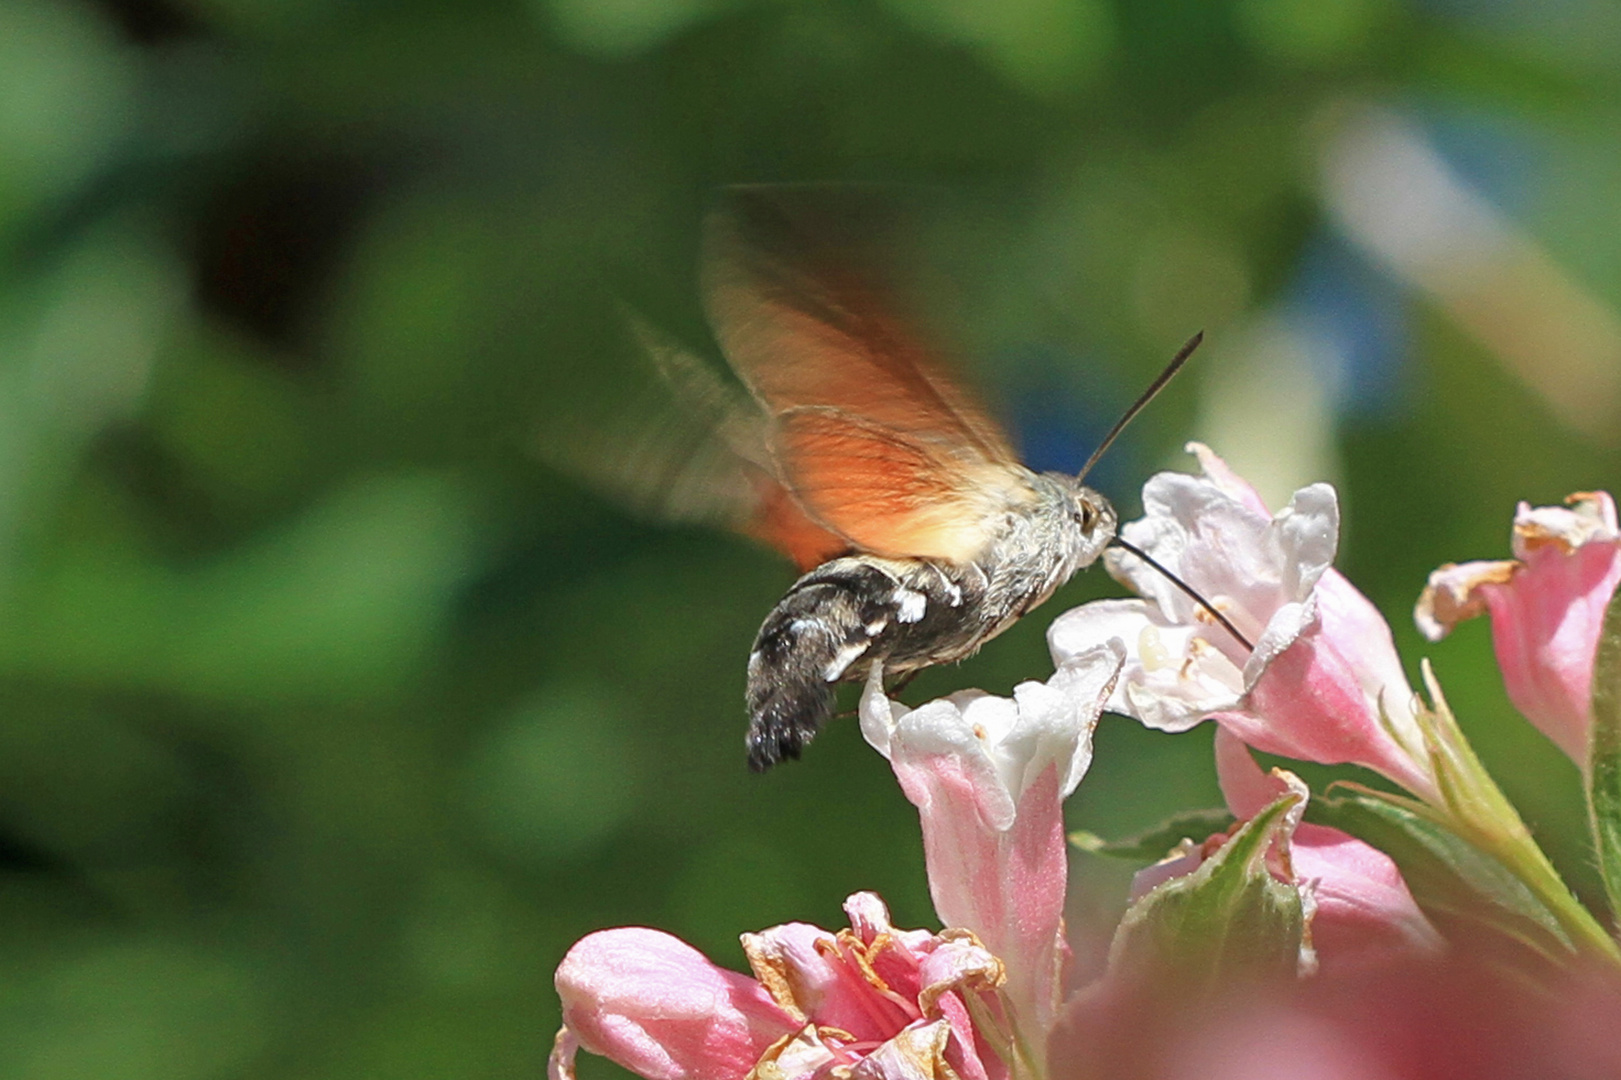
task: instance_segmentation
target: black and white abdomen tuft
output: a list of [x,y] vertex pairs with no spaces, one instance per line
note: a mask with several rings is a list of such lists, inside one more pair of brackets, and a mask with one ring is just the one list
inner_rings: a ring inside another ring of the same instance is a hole
[[889,671],[900,673],[969,655],[988,634],[982,610],[985,576],[974,566],[960,572],[928,561],[852,556],[831,561],[799,579],[769,615],[759,631],[748,664],[747,703],[750,721],[746,742],[750,767],[760,772],[785,758],[796,758],[832,714],[837,683],[864,679],[873,659],[883,658]]

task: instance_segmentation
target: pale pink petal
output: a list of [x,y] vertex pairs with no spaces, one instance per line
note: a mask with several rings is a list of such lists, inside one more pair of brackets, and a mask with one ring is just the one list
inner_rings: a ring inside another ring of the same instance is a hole
[[[1424,798],[1437,798],[1437,786],[1421,752],[1422,745],[1412,707],[1413,695],[1402,670],[1387,626],[1365,599],[1336,574],[1323,579],[1315,596],[1315,620],[1292,644],[1267,660],[1264,669],[1238,708],[1214,714],[1216,719],[1245,742],[1263,752],[1326,764],[1352,763],[1371,768]],[[1391,733],[1405,736],[1405,745]]]
[[1307,823],[1297,829],[1290,853],[1298,880],[1313,884],[1317,907],[1312,924],[1313,945],[1326,972],[1342,972],[1351,966],[1383,963],[1405,953],[1439,951],[1444,941],[1416,904],[1394,861],[1377,849],[1338,830]]
[[1185,841],[1181,846],[1157,862],[1146,867],[1134,874],[1128,898],[1134,902],[1165,882],[1188,875],[1198,869],[1206,857],[1204,850],[1198,845]]
[[1022,683],[1011,700],[977,693],[961,694],[910,710],[884,697],[879,666],[875,665],[861,704],[862,728],[869,741],[888,757],[906,795],[919,809],[931,892],[938,915],[947,926],[969,929],[1007,966],[1006,994],[1021,1022],[1043,1031],[1055,1008],[1062,956],[1060,935],[1067,867],[1061,800],[1078,782],[1091,758],[1091,734],[1123,659],[1119,646],[1111,643],[1066,659],[1048,684]]
[[1214,738],[1214,755],[1217,778],[1228,810],[1239,820],[1249,820],[1287,792],[1287,786],[1279,777],[1265,772],[1255,760],[1248,747],[1241,739],[1225,729],[1218,729]]
[[559,1028],[554,1038],[554,1045],[548,1057],[547,1068],[547,1080],[576,1080],[575,1059],[580,1046],[579,1042],[567,1025]]
[[621,928],[590,934],[568,951],[554,978],[562,1002],[564,1023],[582,1046],[649,1080],[743,1080],[767,1047],[800,1027],[754,980],[712,964],[696,950],[668,934],[646,928]]
[[1104,641],[1121,641],[1128,658],[1107,707],[1110,711],[1134,717],[1149,727],[1170,732],[1185,731],[1214,711],[1234,705],[1244,693],[1243,671],[1225,653],[1205,642],[1197,625],[1176,623],[1163,616],[1155,605],[1143,600],[1101,600],[1086,604],[1063,613],[1049,626],[1048,641],[1056,663],[1061,664]]
[[1006,831],[988,828],[976,805],[978,798],[973,778],[962,769],[960,759],[939,755],[895,763],[903,790],[920,810],[932,897],[939,915],[948,926],[971,928],[1007,966],[1007,995],[1017,1012],[1038,1031],[1053,1013],[1060,975],[1059,952],[1067,863],[1056,768],[1051,766],[1021,798],[1015,820]]

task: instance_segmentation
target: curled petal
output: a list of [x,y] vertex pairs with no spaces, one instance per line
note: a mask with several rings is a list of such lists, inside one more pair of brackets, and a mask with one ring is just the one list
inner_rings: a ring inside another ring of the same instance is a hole
[[1062,796],[1072,793],[1091,763],[1091,733],[1123,663],[1124,651],[1115,644],[1095,645],[1063,659],[1047,683],[1027,682],[1018,685],[1011,700],[975,690],[965,691],[911,709],[883,695],[879,666],[874,664],[860,708],[862,731],[868,742],[894,764],[899,760],[933,755],[957,758],[974,779],[974,789],[988,828],[1003,830],[1011,827],[1017,799],[1050,765],[1058,770]]
[[[1334,560],[1339,520],[1334,489],[1323,483],[1296,491],[1289,506],[1272,517],[1205,478],[1166,472],[1151,478],[1143,489],[1144,518],[1129,523],[1120,530],[1123,537],[1175,571],[1226,616],[1252,643],[1268,628],[1272,613],[1288,603],[1301,603]],[[1112,575],[1154,604],[1169,622],[1210,625],[1209,640],[1241,665],[1245,659],[1243,645],[1212,624],[1204,609],[1153,568],[1122,549],[1110,549],[1104,562]]]
[[878,1041],[918,1016],[917,1010],[908,1003],[915,995],[915,976],[909,986],[890,988],[842,948],[838,936],[809,924],[791,923],[741,937],[744,952],[757,979],[778,1006],[798,1023],[814,1022],[849,1032],[858,1040]]
[[580,1044],[570,1029],[566,1025],[561,1027],[556,1034],[553,1047],[548,1057],[547,1070],[547,1080],[576,1080],[575,1060]]
[[1621,541],[1621,530],[1618,526],[1616,509],[1610,494],[1602,492],[1576,492],[1566,498],[1566,505],[1561,507],[1532,507],[1522,502],[1518,506],[1512,534],[1512,548],[1516,557],[1524,561],[1535,550],[1549,546],[1567,554],[1591,543]]
[[950,1023],[944,1019],[907,1028],[866,1056],[851,1072],[852,1080],[958,1080],[947,1060],[946,1049],[952,1033]]
[[1478,562],[1444,566],[1433,573],[1415,608],[1415,622],[1432,641],[1443,637],[1457,622],[1487,611],[1491,617],[1494,648],[1510,699],[1523,714],[1580,765],[1586,763],[1593,664],[1607,606],[1621,579],[1621,531],[1617,531],[1615,506],[1607,493],[1572,494],[1566,507],[1518,507],[1513,530],[1514,561]]
[[843,908],[850,922],[851,932],[864,944],[871,945],[881,938],[912,953],[922,953],[933,947],[937,937],[924,929],[907,930],[894,927],[891,923],[889,910],[884,902],[876,893],[864,891],[852,894],[844,901]]
[[1214,711],[1232,706],[1244,695],[1243,669],[1202,637],[1200,627],[1168,620],[1156,606],[1144,600],[1100,600],[1066,611],[1048,627],[1049,647],[1060,665],[1102,641],[1122,641],[1128,658],[1106,707],[1111,711],[1132,716],[1149,727],[1171,732],[1187,730]]
[[923,960],[920,972],[921,989],[918,995],[919,1004],[926,1015],[932,1014],[941,996],[949,992],[970,992],[997,989],[1005,982],[1005,972],[1002,962],[990,952],[969,932],[948,930],[941,936],[947,938]]
[[757,981],[713,965],[694,949],[668,934],[645,928],[621,928],[593,933],[574,945],[559,967],[554,980],[562,1002],[564,1022],[579,1046],[603,1056],[649,1080],[742,1080],[769,1046],[801,1026],[772,1000]]
[[1459,622],[1486,614],[1487,606],[1483,587],[1489,585],[1507,585],[1522,566],[1517,560],[1477,561],[1460,564],[1447,563],[1431,573],[1415,607],[1414,616],[1416,624],[1427,640],[1434,642],[1445,638]]

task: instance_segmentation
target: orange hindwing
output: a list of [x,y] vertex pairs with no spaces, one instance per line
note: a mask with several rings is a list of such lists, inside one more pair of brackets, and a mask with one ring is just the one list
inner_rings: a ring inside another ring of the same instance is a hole
[[1004,434],[948,376],[914,333],[894,314],[882,289],[854,269],[858,261],[840,239],[864,224],[843,192],[832,207],[823,191],[769,188],[740,190],[710,220],[705,239],[706,292],[712,323],[730,363],[763,407],[770,422],[767,438],[778,477],[814,520],[861,549],[879,554],[967,561],[983,549],[985,514],[1021,496],[1021,470]]

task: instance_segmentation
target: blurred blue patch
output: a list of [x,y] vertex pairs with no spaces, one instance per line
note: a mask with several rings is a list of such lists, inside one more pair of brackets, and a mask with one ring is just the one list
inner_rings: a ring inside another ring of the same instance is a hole
[[1544,138],[1527,125],[1501,113],[1437,103],[1425,103],[1412,112],[1436,152],[1459,177],[1497,209],[1512,217],[1521,217],[1532,207],[1551,157]]
[[[1010,391],[1013,436],[1027,465],[1038,471],[1077,472],[1132,399],[1122,390],[1111,368],[1092,359],[1045,345],[1028,345],[1003,359],[1007,367],[1020,373],[1019,385]],[[1098,464],[1089,478],[1090,485],[1111,491],[1135,473],[1131,466],[1134,455],[1129,433]]]
[[1294,278],[1285,291],[1284,306],[1290,318],[1321,345],[1312,354],[1325,368],[1321,374],[1332,390],[1333,407],[1339,416],[1362,417],[1386,416],[1398,410],[1401,403],[1405,360],[1411,345],[1402,288],[1335,233],[1319,232],[1305,246]]

